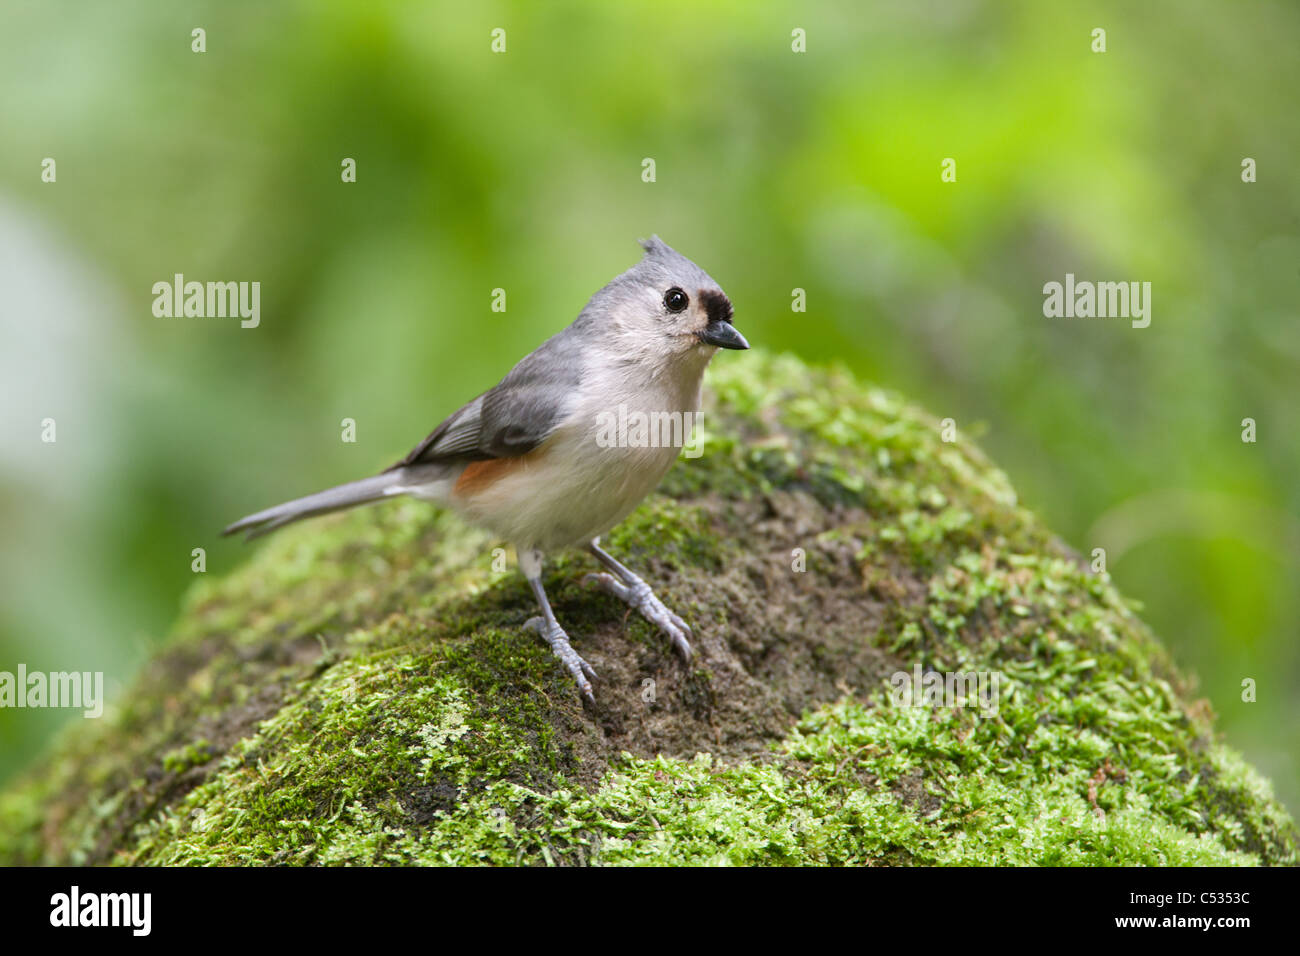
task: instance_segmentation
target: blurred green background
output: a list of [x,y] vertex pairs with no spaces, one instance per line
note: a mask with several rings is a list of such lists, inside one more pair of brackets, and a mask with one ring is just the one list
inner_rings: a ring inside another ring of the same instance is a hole
[[[214,532],[246,512],[382,468],[572,317],[595,289],[639,258],[635,238],[655,232],[709,270],[733,297],[738,325],[757,346],[842,362],[976,434],[1034,508],[1080,552],[1106,546],[1110,570],[1212,702],[1227,736],[1300,808],[1300,498],[1296,379],[1300,363],[1300,179],[1297,175],[1300,7],[1289,1],[768,3],[70,2],[6,2],[0,15],[0,451],[0,668],[103,670],[118,690],[167,631],[192,575],[191,548],[208,548],[208,574],[221,574],[249,552]],[[1136,331],[1121,319],[1044,319],[1042,285],[1072,272],[1081,279],[1151,281],[1152,326]],[[180,272],[192,279],[261,281],[261,327],[244,331],[234,319],[155,319],[151,286]],[[68,713],[0,710],[0,779],[34,758]],[[942,158],[957,159],[957,183],[940,183]],[[356,419],[358,443],[340,442],[340,420]],[[357,159],[358,182],[340,182],[342,158]],[[43,418],[57,420],[57,444],[39,441]],[[1242,158],[1258,161],[1258,183],[1241,182]],[[57,183],[40,182],[42,158],[57,160]],[[1258,422],[1258,443],[1240,441],[1244,417]],[[1242,679],[1258,681],[1258,702],[1241,702]],[[507,289],[508,312],[489,310],[495,287]],[[1107,29],[1107,53],[1091,52],[1093,28]],[[793,288],[807,290],[807,313],[790,311]],[[192,28],[205,28],[207,53],[191,52]],[[791,52],[793,28],[807,30],[807,53]],[[494,27],[506,29],[506,53],[489,50]],[[657,182],[641,181],[644,157],[656,159]]]

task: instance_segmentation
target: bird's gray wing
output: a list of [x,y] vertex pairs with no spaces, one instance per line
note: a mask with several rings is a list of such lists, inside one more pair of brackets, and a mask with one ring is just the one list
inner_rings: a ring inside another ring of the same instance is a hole
[[420,464],[481,460],[520,456],[539,446],[564,419],[581,382],[581,365],[573,349],[560,334],[527,356],[496,386],[463,406],[444,421],[403,459],[387,470]]

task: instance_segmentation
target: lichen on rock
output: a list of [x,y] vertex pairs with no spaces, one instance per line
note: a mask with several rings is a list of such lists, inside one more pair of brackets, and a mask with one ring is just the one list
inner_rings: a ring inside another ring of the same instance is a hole
[[[661,489],[605,541],[695,627],[697,657],[685,666],[650,625],[580,579],[593,565],[584,555],[559,556],[546,577],[556,612],[599,677],[596,708],[584,708],[563,668],[521,624],[534,610],[521,576],[492,570],[493,540],[420,502],[394,502],[294,527],[273,537],[235,574],[195,586],[169,643],[104,719],[71,727],[43,762],[0,794],[0,863],[219,864],[1295,864],[1297,830],[1264,781],[1214,735],[1208,704],[1194,700],[1165,652],[1104,574],[1092,574],[1019,503],[1007,479],[967,441],[943,442],[938,423],[892,394],[788,358],[751,353],[710,370],[703,458],[681,460]],[[918,665],[925,672],[997,672],[1000,691],[996,713],[960,706],[899,706],[889,679]]]

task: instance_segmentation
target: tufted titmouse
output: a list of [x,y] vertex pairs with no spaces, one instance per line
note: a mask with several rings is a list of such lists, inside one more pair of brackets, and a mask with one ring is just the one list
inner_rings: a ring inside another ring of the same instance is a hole
[[689,661],[691,628],[659,601],[647,583],[599,547],[599,537],[624,519],[659,482],[677,458],[685,426],[671,442],[656,441],[644,430],[609,429],[612,414],[652,421],[692,419],[698,411],[703,372],[718,348],[746,349],[750,346],[732,324],[732,304],[711,276],[656,237],[643,242],[643,260],[596,292],[574,322],[520,361],[500,383],[456,411],[405,457],[385,472],[251,514],[225,529],[255,537],[295,521],[396,495],[411,495],[451,507],[470,521],[514,542],[522,569],[543,613],[525,624],[545,639],[570,672],[587,700],[594,701],[590,681],[595,671],[574,651],[553,613],[540,581],[544,552],[575,546],[586,547],[608,571],[586,578],[632,606],[665,632],[681,655]]

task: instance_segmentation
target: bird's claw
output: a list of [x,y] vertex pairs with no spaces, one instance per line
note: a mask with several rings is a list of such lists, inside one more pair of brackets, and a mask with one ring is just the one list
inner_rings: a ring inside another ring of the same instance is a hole
[[526,621],[524,627],[542,637],[549,645],[554,653],[563,663],[577,684],[584,698],[594,705],[595,701],[590,681],[597,679],[596,671],[571,647],[566,632],[557,624],[549,624],[542,616],[536,616]]
[[669,637],[673,646],[685,661],[689,662],[692,656],[691,643],[693,632],[683,619],[664,605],[645,582],[637,579],[629,586],[608,573],[590,573],[583,578],[584,582],[595,585],[618,598],[637,610],[649,621],[654,624]]

